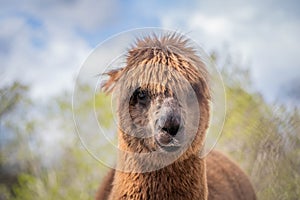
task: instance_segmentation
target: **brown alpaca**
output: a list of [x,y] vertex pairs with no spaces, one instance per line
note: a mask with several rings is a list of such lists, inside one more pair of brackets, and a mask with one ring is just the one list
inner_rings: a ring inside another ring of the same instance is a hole
[[[219,152],[213,151],[205,159],[199,156],[203,147],[205,135],[209,124],[210,94],[207,82],[208,78],[204,64],[197,55],[189,40],[177,34],[171,34],[160,37],[154,35],[137,41],[135,46],[128,53],[126,67],[108,73],[110,77],[103,87],[107,91],[114,91],[118,100],[118,109],[119,125],[118,136],[120,152],[118,156],[117,170],[111,170],[97,193],[96,200],[102,200],[107,199],[111,200],[124,199],[144,200],[165,199],[211,200],[215,199],[224,200],[252,200],[256,199],[254,191],[246,175],[241,171],[239,167]],[[147,156],[132,155],[124,152],[140,153]]]

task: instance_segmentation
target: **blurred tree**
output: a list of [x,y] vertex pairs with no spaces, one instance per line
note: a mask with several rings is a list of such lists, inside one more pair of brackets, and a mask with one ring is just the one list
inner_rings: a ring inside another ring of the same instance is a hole
[[299,152],[300,146],[300,128],[299,111],[297,108],[289,109],[283,105],[273,105],[269,104],[263,99],[261,94],[257,92],[252,88],[250,75],[249,71],[237,66],[228,58],[227,62],[222,70],[222,74],[225,82],[227,98],[227,114],[225,124],[222,135],[217,147],[231,155],[246,171],[250,175],[257,192],[258,199],[298,199],[300,195],[300,156]]
[[[13,194],[11,198],[16,200],[37,199],[94,199],[94,194],[100,182],[101,178],[108,169],[91,157],[83,147],[77,136],[73,120],[73,110],[70,97],[72,96],[70,92],[65,92],[54,99],[50,99],[43,113],[44,119],[39,121],[41,126],[57,132],[52,135],[61,134],[60,139],[55,141],[55,150],[50,149],[39,156],[44,156],[43,161],[47,166],[40,165],[38,174],[26,172],[18,176],[18,183],[13,186]],[[86,130],[85,137],[90,137],[89,140],[94,141],[93,134],[95,127],[88,126],[91,108],[94,108],[102,112],[97,112],[97,117],[103,124],[105,129],[112,126],[112,116],[109,105],[110,103],[110,97],[103,94],[96,94],[95,99],[89,95],[93,89],[83,84],[78,87],[83,98],[75,109],[76,115],[86,120],[82,122],[86,124]],[[98,146],[98,150],[105,156],[109,156],[111,149],[104,146]],[[54,153],[54,158],[50,155]]]
[[31,103],[27,95],[28,87],[17,82],[0,89],[0,139],[0,190],[5,191],[3,197],[0,198],[8,197],[11,192],[12,185],[16,183],[18,175],[22,172],[33,173],[36,169],[35,167],[38,162],[38,158],[33,154],[31,153],[30,149],[33,148],[37,141],[33,137],[35,126],[35,122],[28,117],[29,113],[28,111],[32,104]]

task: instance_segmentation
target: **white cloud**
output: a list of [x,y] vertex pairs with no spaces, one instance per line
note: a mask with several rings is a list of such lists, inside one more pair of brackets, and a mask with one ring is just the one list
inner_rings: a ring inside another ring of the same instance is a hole
[[188,13],[182,9],[174,10],[170,12],[161,13],[163,26],[169,28],[173,28],[186,31],[190,37],[194,39],[202,45],[204,49],[209,50],[216,49],[220,51],[225,45],[229,44],[230,50],[233,54],[242,55],[244,62],[251,61],[251,69],[253,74],[254,82],[258,89],[261,90],[268,100],[276,99],[282,85],[292,78],[300,77],[300,61],[299,57],[300,49],[299,42],[300,28],[300,23],[299,16],[290,15],[288,10],[280,9],[281,6],[268,4],[256,3],[242,5],[234,1],[226,2],[226,5],[217,5],[212,1],[203,1],[197,5],[191,8]]
[[205,32],[208,34],[217,35],[218,35],[221,33],[229,35],[230,33],[231,25],[229,21],[224,18],[218,17],[214,18],[208,17],[204,15],[197,13],[191,17],[191,21],[189,21],[189,25],[188,26],[192,27],[196,27],[200,28]]
[[45,1],[34,0],[29,3],[29,2],[14,0],[12,0],[7,3],[2,5],[2,10],[10,15],[13,13],[33,17],[44,22],[48,22],[58,24],[62,24],[64,28],[75,27],[82,29],[86,31],[91,31],[109,23],[112,21],[115,15],[118,8],[118,5],[115,0],[108,1],[102,0],[87,0],[83,1],[79,0],[43,0]]
[[1,31],[0,34],[0,55],[2,62],[1,71],[2,85],[17,79],[31,85],[31,95],[35,98],[46,98],[57,93],[66,88],[71,89],[73,86],[74,78],[78,70],[84,59],[92,49],[89,45],[87,41],[78,34],[77,30],[88,31],[92,31],[101,27],[110,21],[115,9],[115,1],[36,1],[36,4],[31,4],[15,2],[18,6],[14,8],[14,3],[3,5],[3,9],[6,14],[0,20]]
[[[11,82],[16,79],[32,85],[32,93],[33,97],[40,97],[47,96],[50,94],[54,94],[64,88],[70,88],[72,82],[72,78],[75,74],[79,65],[90,50],[90,48],[83,39],[70,32],[65,31],[65,33],[53,33],[56,31],[52,29],[46,31],[43,30],[39,33],[27,26],[23,20],[23,23],[19,23],[19,28],[16,28],[16,24],[14,24],[16,32],[11,32],[12,36],[6,36],[11,37],[9,51],[7,54],[2,56],[4,58],[2,63],[4,67],[4,80],[2,80],[2,84],[7,82]],[[32,42],[36,37],[38,37],[46,43],[41,47],[35,46]]]

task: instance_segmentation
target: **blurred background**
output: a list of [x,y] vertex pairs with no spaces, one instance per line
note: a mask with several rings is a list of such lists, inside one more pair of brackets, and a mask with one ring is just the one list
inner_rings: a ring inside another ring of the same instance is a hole
[[[259,199],[300,199],[300,71],[300,2],[296,0],[278,1],[237,1],[233,0],[225,1],[174,1],[84,0],[33,0],[29,1],[7,0],[0,0],[0,102],[0,199],[93,199],[98,186],[108,168],[91,157],[82,146],[76,135],[72,114],[72,91],[76,77],[81,65],[92,50],[101,42],[115,34],[129,29],[148,27],[160,27],[179,31],[194,39],[211,57],[216,63],[224,81],[227,98],[227,113],[222,135],[216,148],[225,152],[241,166],[251,178]],[[113,118],[107,106],[111,98],[100,93],[96,97],[96,109],[100,111],[98,118],[105,123],[104,129],[110,131],[114,129]],[[88,100],[82,106],[80,115],[84,118],[86,110],[94,103]],[[99,147],[103,154],[109,155],[110,149]],[[80,87],[85,92],[94,88]]]

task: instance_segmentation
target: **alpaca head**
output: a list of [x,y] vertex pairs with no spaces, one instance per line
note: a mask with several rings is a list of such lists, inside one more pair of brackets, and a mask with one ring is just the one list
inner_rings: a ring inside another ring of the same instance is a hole
[[169,155],[175,152],[180,153],[181,158],[199,153],[203,145],[205,134],[209,121],[209,104],[210,96],[207,81],[207,74],[203,63],[197,55],[189,40],[180,35],[155,36],[147,37],[137,41],[135,45],[128,53],[126,67],[108,72],[109,78],[107,82],[103,86],[105,90],[114,92],[114,98],[117,98],[117,106],[119,125],[119,137],[120,149],[138,153],[160,152]]
[[[129,101],[129,115],[135,127],[139,127],[138,131],[133,132],[136,136],[142,139],[146,151],[154,151],[158,149],[168,152],[171,152],[176,150],[183,146],[187,141],[187,135],[184,127],[186,116],[184,105],[185,102],[180,102],[177,97],[169,88],[162,89],[162,92],[156,92],[148,87],[138,87],[132,94]],[[155,85],[156,89],[161,85]]]

